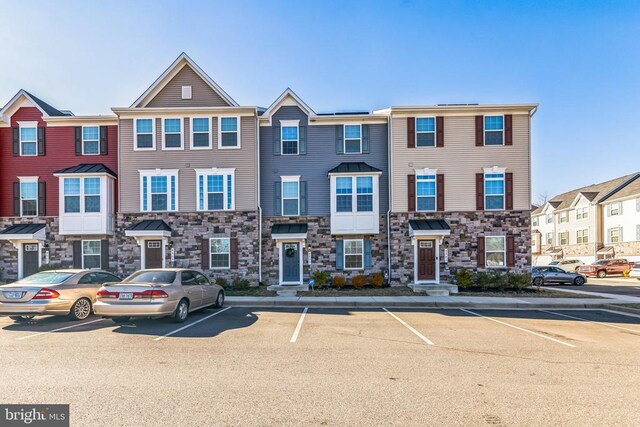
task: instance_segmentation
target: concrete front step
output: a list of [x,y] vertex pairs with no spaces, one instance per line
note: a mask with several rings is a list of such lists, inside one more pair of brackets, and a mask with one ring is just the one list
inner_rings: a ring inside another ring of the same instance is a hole
[[309,289],[308,283],[301,285],[271,285],[267,287],[267,290],[276,291],[279,297],[296,297],[298,291],[308,291]]
[[458,293],[458,286],[445,283],[441,284],[413,284],[408,286],[413,289],[414,292],[419,293],[425,293],[430,296],[448,296],[452,293]]

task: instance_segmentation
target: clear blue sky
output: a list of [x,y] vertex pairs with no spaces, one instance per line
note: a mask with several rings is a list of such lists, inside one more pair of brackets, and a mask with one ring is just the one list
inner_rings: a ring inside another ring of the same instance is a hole
[[640,109],[640,1],[344,1],[210,1],[0,1],[2,53],[0,72],[0,104],[4,104],[22,87],[59,108],[71,109],[76,114],[109,113],[112,106],[128,106],[184,50],[240,104],[267,106],[289,85],[316,111],[375,109],[393,105],[451,103],[507,103],[536,102],[541,104],[533,125],[533,198],[546,191],[549,195],[640,170]]

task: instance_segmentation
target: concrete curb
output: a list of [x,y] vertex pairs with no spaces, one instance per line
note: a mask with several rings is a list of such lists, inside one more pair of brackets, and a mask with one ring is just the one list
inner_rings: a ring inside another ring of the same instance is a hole
[[605,308],[610,310],[615,311],[623,312],[640,316],[640,309],[637,309],[629,307],[620,306],[620,305],[607,304],[606,303]]

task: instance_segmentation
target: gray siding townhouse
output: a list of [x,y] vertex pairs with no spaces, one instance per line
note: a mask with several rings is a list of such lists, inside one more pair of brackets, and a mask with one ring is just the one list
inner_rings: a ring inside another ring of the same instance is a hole
[[365,113],[341,114],[317,114],[288,88],[260,117],[260,159],[261,205],[263,216],[262,238],[263,280],[268,284],[302,285],[316,271],[321,270],[351,278],[356,275],[382,273],[386,266],[387,243],[386,222],[388,207],[388,129],[386,116]]
[[201,268],[206,272],[231,280],[236,277],[244,277],[256,283],[259,279],[259,241],[257,133],[257,108],[240,106],[194,63],[186,54],[182,54],[129,108],[113,108],[119,123],[119,208],[117,218],[117,234],[120,238],[119,272],[126,274],[140,268],[173,267]]

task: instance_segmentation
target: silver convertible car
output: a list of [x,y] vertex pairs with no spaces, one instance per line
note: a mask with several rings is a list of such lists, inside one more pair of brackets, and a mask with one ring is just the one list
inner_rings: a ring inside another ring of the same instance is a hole
[[177,269],[157,269],[141,270],[131,275],[120,282],[106,284],[97,292],[97,301],[94,305],[94,313],[105,318],[110,318],[117,323],[125,322],[134,317],[150,317],[155,318],[171,316],[174,321],[179,323],[185,320],[190,312],[210,306],[217,307],[223,307],[225,296],[223,287],[211,283],[207,277],[195,270]]
[[537,266],[532,268],[532,281],[535,286],[540,286],[544,284],[568,284],[580,286],[584,285],[587,281],[586,277],[581,274],[572,272],[568,272],[558,267],[552,266]]

